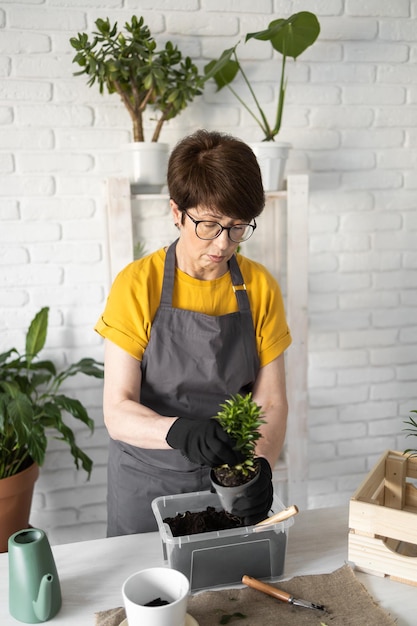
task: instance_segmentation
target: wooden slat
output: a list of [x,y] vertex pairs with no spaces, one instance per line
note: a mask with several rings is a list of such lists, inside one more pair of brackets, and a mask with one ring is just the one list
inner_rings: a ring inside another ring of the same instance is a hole
[[349,527],[355,530],[355,533],[360,533],[373,534],[417,544],[417,518],[414,511],[400,510],[372,504],[366,502],[350,500]]
[[354,493],[352,497],[353,500],[370,501],[378,489],[381,483],[385,478],[385,462],[389,452],[385,452],[380,458],[372,470],[365,478]]
[[405,502],[405,489],[407,462],[407,458],[403,456],[399,456],[393,453],[389,453],[386,460],[385,479],[385,506],[398,509],[403,509]]
[[413,485],[410,483],[406,482],[405,495],[405,501],[404,508],[407,509],[411,508],[415,509],[416,514],[417,512],[417,488]]
[[383,506],[385,501],[385,480],[382,480],[376,490],[372,495],[370,499],[370,502]]
[[407,459],[407,476],[414,479],[417,479],[417,457],[412,457],[408,456]]
[[348,540],[348,559],[355,564],[356,569],[362,570],[368,572],[390,576],[411,584],[417,584],[417,570],[415,558],[401,555],[392,551],[385,545],[383,540],[350,533]]
[[308,337],[308,175],[295,175],[288,178],[287,223],[287,315],[293,341],[286,354],[287,370],[287,391],[289,408],[287,438],[289,465],[289,502],[294,502],[301,508],[307,508],[308,456],[307,452],[308,436],[308,399],[307,395]]
[[127,178],[110,178],[107,182],[107,205],[108,227],[108,242],[110,261],[110,277],[112,282],[120,270],[133,260],[132,214],[131,213],[131,197],[130,184]]

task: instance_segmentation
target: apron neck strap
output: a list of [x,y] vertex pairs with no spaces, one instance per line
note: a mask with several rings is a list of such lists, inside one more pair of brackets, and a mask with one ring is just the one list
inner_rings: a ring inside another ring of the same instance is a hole
[[166,258],[164,268],[164,273],[162,290],[160,304],[161,306],[165,306],[172,307],[172,298],[174,286],[175,268],[175,252],[177,244],[179,239],[177,238],[168,248],[166,254]]
[[[164,270],[164,274],[160,305],[172,307],[172,298],[174,286],[175,270],[175,252],[178,241],[178,238],[167,248]],[[233,255],[228,263],[233,289],[235,293],[240,311],[246,311],[250,310],[250,305],[244,281],[235,255]]]
[[231,275],[233,290],[237,299],[238,305],[240,311],[250,311],[250,305],[245,283],[235,255],[234,254],[228,262],[229,270]]

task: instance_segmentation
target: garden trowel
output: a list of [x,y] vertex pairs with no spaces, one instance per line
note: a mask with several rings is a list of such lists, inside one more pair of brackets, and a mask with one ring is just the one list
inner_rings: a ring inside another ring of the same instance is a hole
[[325,607],[322,605],[312,603],[301,599],[295,598],[290,594],[273,586],[246,575],[242,576],[242,583],[252,588],[272,596],[283,602],[296,606],[323,611],[325,611]]

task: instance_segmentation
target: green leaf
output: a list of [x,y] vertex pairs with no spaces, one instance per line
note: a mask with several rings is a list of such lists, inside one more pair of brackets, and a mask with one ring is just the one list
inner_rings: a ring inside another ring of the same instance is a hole
[[30,400],[25,394],[19,392],[13,399],[11,399],[7,407],[7,414],[16,433],[16,438],[20,446],[26,446],[30,443],[34,413],[34,409]]
[[12,354],[18,354],[17,350],[13,348],[5,352],[0,354],[0,366],[8,360]]
[[91,376],[95,378],[102,379],[104,378],[104,364],[93,359],[89,358],[84,358],[78,362],[69,366],[67,369],[62,371],[55,379],[55,389],[59,388],[65,379],[76,375],[80,373],[82,374]]
[[55,376],[56,374],[56,368],[53,362],[49,360],[42,360],[40,361],[36,361],[31,363],[31,370],[34,371],[44,371],[48,372],[50,375]]
[[5,380],[0,380],[0,388],[5,392],[4,394],[4,398],[15,398],[20,391],[20,387],[18,383],[17,382],[13,380],[9,381]]
[[266,30],[248,34],[245,40],[256,39],[266,41],[270,41],[274,49],[284,55],[291,57],[295,59],[299,56],[310,46],[315,42],[320,32],[320,25],[316,16],[312,13],[304,11],[293,15],[287,19],[278,19],[271,22]]
[[68,412],[74,417],[84,423],[90,430],[92,433],[94,430],[94,421],[88,416],[87,412],[84,407],[79,400],[67,397],[67,396],[61,394],[54,396],[54,400],[57,407]]
[[85,375],[91,376],[96,378],[103,379],[104,375],[104,364],[95,360],[91,358],[84,358],[71,367],[77,369],[77,373],[81,373]]
[[32,404],[29,398],[25,394],[18,392],[10,401],[7,408],[8,413],[14,424],[15,429],[18,430],[19,428],[27,426],[27,430],[30,430],[30,426],[33,418],[34,413]]
[[204,76],[205,80],[212,78],[214,79],[218,87],[218,91],[233,81],[239,70],[239,66],[238,62],[232,59],[237,46],[227,49],[221,54],[218,60],[214,60],[205,65],[204,70]]
[[26,353],[29,365],[34,356],[36,356],[45,345],[47,331],[49,307],[44,307],[36,314],[30,325],[26,338]]
[[45,432],[41,425],[34,424],[31,430],[31,435],[27,445],[29,453],[33,460],[41,467],[44,463],[48,440]]
[[82,467],[87,473],[87,480],[89,480],[91,474],[93,463],[90,457],[81,450],[76,444],[74,435],[71,429],[67,425],[62,422],[56,424],[56,429],[61,433],[62,437],[55,437],[56,439],[64,441],[69,445],[72,455],[74,459],[74,463],[77,469],[79,469],[80,462]]
[[[108,18],[104,20],[100,18],[95,21],[95,23],[98,29],[102,34],[106,34],[110,32],[110,23]],[[117,28],[117,24],[116,22],[116,26]]]

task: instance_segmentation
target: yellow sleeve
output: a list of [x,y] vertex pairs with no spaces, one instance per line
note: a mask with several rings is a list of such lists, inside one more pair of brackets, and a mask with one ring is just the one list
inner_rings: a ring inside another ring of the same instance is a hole
[[238,260],[247,287],[255,329],[256,340],[261,367],[271,362],[287,349],[292,340],[289,328],[287,324],[283,299],[280,287],[275,279],[267,269],[260,264],[245,257],[239,255]]
[[162,285],[165,253],[162,249],[154,253],[131,263],[119,273],[113,283],[109,294],[104,312],[95,325],[95,329],[102,337],[110,340],[135,358],[141,360],[150,336],[151,326],[159,304]]

